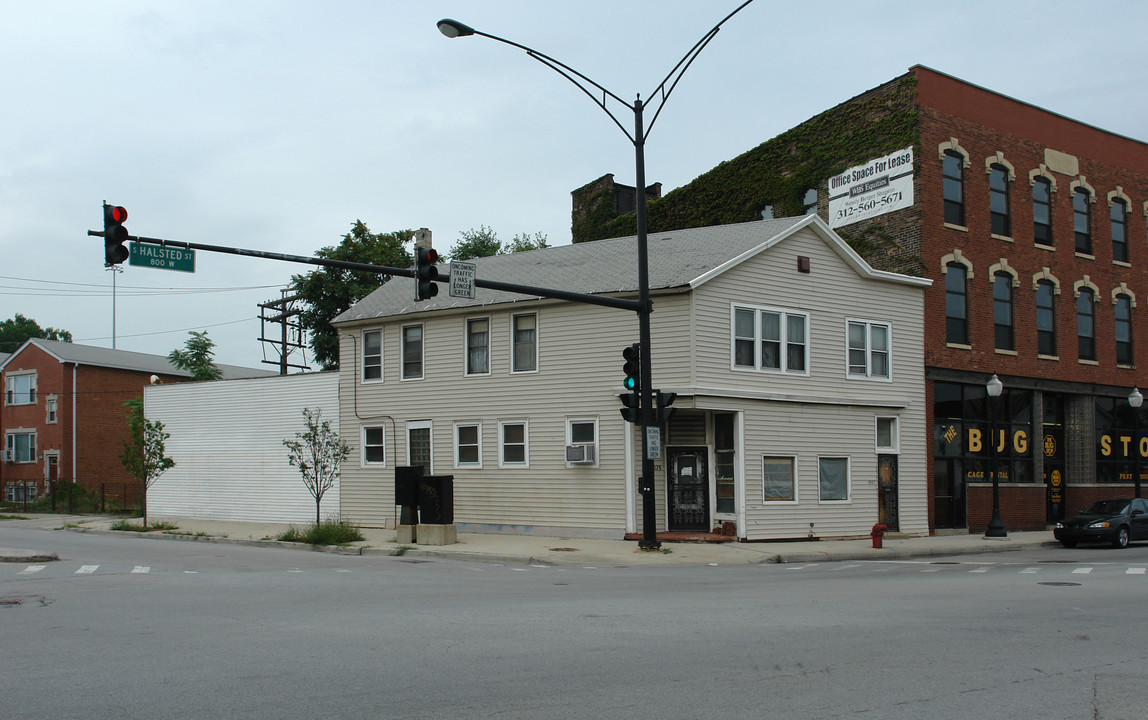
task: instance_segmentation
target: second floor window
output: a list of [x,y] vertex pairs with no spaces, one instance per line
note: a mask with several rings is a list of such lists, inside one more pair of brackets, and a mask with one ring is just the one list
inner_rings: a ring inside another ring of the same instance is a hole
[[946,342],[963,345],[968,343],[967,290],[967,269],[960,263],[950,263],[945,274],[946,320]]
[[998,350],[1014,350],[1013,308],[1012,289],[1012,277],[1009,273],[999,272],[994,275],[993,294],[993,303],[995,346]]
[[364,332],[362,337],[363,345],[362,370],[362,382],[382,380],[382,330]]
[[1134,365],[1131,317],[1131,298],[1127,295],[1118,295],[1114,308],[1116,351],[1117,364]]
[[466,329],[466,374],[471,375],[489,373],[489,320],[485,318],[467,320]]
[[1038,177],[1034,182],[1032,189],[1033,199],[1033,213],[1034,243],[1041,245],[1053,247],[1053,238],[1051,218],[1051,184],[1047,179]]
[[1073,207],[1075,242],[1075,248],[1076,252],[1089,255],[1093,254],[1091,232],[1090,209],[1091,194],[1086,190],[1079,188],[1074,191],[1073,202]]
[[534,313],[512,316],[512,372],[529,372],[537,370],[537,317]]
[[423,325],[410,325],[402,327],[402,379],[419,379],[423,377]]
[[953,150],[946,150],[943,161],[943,187],[944,209],[944,222],[964,227],[965,221],[963,175],[963,156]]
[[1047,280],[1038,281],[1036,296],[1036,319],[1038,347],[1038,354],[1049,356],[1056,356],[1055,309],[1055,287],[1053,283]]
[[31,404],[36,403],[36,373],[26,373],[24,374],[8,374],[5,381],[6,389],[5,401],[8,405]]
[[753,308],[735,307],[733,321],[733,366],[738,368],[807,374],[808,316],[802,313]]
[[990,187],[990,206],[991,232],[996,235],[1011,236],[1008,185],[1008,171],[1005,167],[993,164],[990,169],[989,183]]
[[889,328],[888,324],[859,321],[847,321],[848,376],[886,379],[890,378],[889,355]]
[[1096,360],[1095,345],[1094,306],[1094,297],[1092,291],[1088,289],[1082,289],[1077,300],[1077,323],[1078,345],[1078,358],[1084,360]]
[[1127,224],[1127,210],[1124,201],[1120,199],[1115,199],[1112,204],[1110,210],[1110,224],[1113,248],[1113,261],[1129,262],[1129,255],[1126,230]]

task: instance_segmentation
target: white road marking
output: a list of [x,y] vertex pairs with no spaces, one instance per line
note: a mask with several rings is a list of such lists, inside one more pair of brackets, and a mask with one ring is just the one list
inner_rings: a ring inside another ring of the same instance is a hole
[[1126,574],[1133,575],[1146,575],[1146,567],[1130,567],[1126,569]]
[[1019,571],[1024,574],[1034,574],[1039,572],[1040,568],[1029,567],[1031,568],[1025,568]]
[[134,574],[147,574],[151,571],[149,566],[135,566],[131,572]]
[[1094,568],[1088,567],[1077,568],[1072,570],[1072,574],[1090,574]]
[[22,570],[17,574],[33,574],[42,571],[47,567],[44,565],[31,565]]
[[99,565],[84,565],[77,569],[74,574],[92,574],[98,569]]
[[968,571],[971,573],[987,573],[990,568],[986,566],[982,566]]

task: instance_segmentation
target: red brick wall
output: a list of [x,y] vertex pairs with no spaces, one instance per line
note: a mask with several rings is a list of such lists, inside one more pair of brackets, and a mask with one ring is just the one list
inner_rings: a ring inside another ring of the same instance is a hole
[[[999,490],[1001,519],[1007,528],[1015,530],[1044,530],[1046,526],[1045,486],[1041,484],[1027,486],[1021,485],[1002,485]],[[967,514],[967,525],[971,533],[983,533],[989,524],[992,514],[992,485],[979,483],[968,485]]]

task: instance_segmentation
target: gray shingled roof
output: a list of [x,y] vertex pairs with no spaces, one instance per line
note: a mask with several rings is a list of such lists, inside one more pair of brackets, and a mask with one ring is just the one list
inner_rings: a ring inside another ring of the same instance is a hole
[[[637,237],[630,236],[474,259],[477,278],[590,294],[637,293]],[[776,219],[650,234],[648,238],[649,287],[654,290],[683,287],[702,276],[810,220],[810,216]],[[521,301],[532,297],[515,293],[479,288],[475,300],[447,296],[444,285],[435,299],[414,304],[412,280],[400,278],[382,286],[335,318],[336,323],[454,307],[478,306]],[[440,266],[440,275],[449,274],[448,266]]]
[[[172,365],[166,356],[155,355],[37,338],[28,341],[65,362],[72,362],[85,365],[136,371],[190,377],[191,373],[178,369]],[[236,379],[278,375],[276,371],[229,365],[216,364],[223,373],[223,379]]]

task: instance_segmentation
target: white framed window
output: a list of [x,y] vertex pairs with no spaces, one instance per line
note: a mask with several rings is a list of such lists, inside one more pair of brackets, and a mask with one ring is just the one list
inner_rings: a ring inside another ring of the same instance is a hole
[[511,319],[511,356],[512,360],[511,371],[515,373],[524,372],[535,372],[538,368],[538,337],[537,328],[538,322],[536,313],[513,315]]
[[455,422],[454,427],[455,449],[455,467],[482,468],[482,427],[480,422]]
[[733,305],[732,309],[731,326],[731,361],[733,369],[754,370],[809,375],[809,317],[807,313],[769,308]]
[[863,378],[891,381],[891,358],[890,349],[891,331],[889,323],[849,319],[847,323],[847,377],[854,379]]
[[56,396],[51,395],[46,398],[46,424],[56,424],[58,421],[58,401]]
[[876,417],[876,449],[878,452],[893,453],[897,453],[899,449],[899,439],[898,418],[894,417]]
[[36,396],[37,376],[35,372],[30,373],[12,374],[7,375],[5,381],[6,388],[5,401],[7,405],[13,405],[32,404],[36,402]]
[[471,318],[466,320],[466,342],[465,375],[490,375],[490,332],[490,318]]
[[423,362],[423,325],[417,324],[415,325],[407,325],[402,327],[402,380],[422,379],[424,375]]
[[529,451],[528,422],[524,420],[499,421],[499,467],[529,467]]
[[[598,466],[598,417],[581,417],[579,418],[566,418],[566,445],[568,449],[573,449],[573,454],[568,450],[566,457],[566,466],[579,465],[589,465]],[[578,459],[571,459],[572,455]]]
[[850,463],[848,457],[818,457],[819,485],[819,502],[848,502],[850,498]]
[[762,474],[763,480],[762,493],[763,503],[797,503],[796,458],[792,456],[763,456],[762,463]]
[[407,466],[422,466],[425,474],[433,474],[433,432],[432,421],[428,420],[406,422],[407,442]]
[[36,431],[15,431],[6,433],[6,442],[5,446],[11,463],[36,463]]
[[361,431],[361,466],[376,465],[385,465],[385,427],[381,426],[362,426]]
[[362,382],[378,382],[383,380],[383,330],[363,331],[362,338]]

